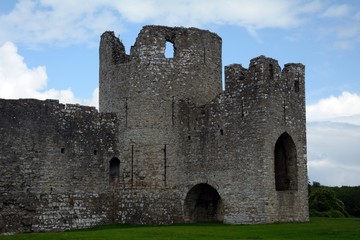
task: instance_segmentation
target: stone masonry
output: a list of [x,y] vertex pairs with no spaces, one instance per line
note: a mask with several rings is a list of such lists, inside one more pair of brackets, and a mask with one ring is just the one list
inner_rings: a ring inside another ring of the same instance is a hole
[[[305,67],[301,64],[287,64],[281,69],[276,60],[262,56],[252,59],[248,69],[239,64],[233,64],[225,67],[225,91],[222,87],[221,38],[214,33],[194,28],[175,28],[159,26],[145,26],[139,34],[128,56],[121,41],[111,32],[105,32],[100,38],[100,77],[99,113],[95,108],[70,104],[64,105],[55,100],[42,101],[33,99],[0,100],[0,233],[43,231],[57,231],[113,223],[164,224],[188,222],[219,221],[230,224],[247,224],[297,221],[308,221],[305,109]],[[167,42],[173,46],[174,55],[169,58],[165,57],[165,47]]]

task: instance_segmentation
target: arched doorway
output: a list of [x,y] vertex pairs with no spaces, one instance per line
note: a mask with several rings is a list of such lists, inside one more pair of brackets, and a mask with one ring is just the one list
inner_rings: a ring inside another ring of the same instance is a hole
[[191,188],[187,194],[184,204],[184,217],[186,222],[202,222],[223,221],[222,204],[221,198],[216,189],[209,185],[204,183],[200,183]]
[[275,182],[276,190],[279,191],[293,190],[297,190],[297,153],[295,144],[293,140],[289,134],[285,132],[280,136],[275,145],[274,155],[275,169]]

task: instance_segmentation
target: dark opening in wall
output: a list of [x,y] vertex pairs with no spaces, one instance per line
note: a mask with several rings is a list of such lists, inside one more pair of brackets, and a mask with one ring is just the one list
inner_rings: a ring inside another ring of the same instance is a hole
[[294,83],[294,89],[297,94],[299,91],[299,80],[295,80]]
[[61,153],[65,153],[65,148],[61,148]]
[[269,79],[272,80],[274,79],[274,69],[272,64],[269,64]]
[[167,40],[165,46],[165,57],[168,58],[174,58],[174,51],[175,53],[174,45],[173,43]]
[[109,162],[109,180],[110,182],[114,182],[118,180],[120,171],[120,160],[117,158],[112,158]]
[[294,142],[291,137],[288,133],[283,133],[279,138],[276,143],[274,152],[275,174],[275,180],[276,190],[278,191],[297,190],[297,156],[296,147]]
[[223,135],[223,129],[220,129],[220,134]]
[[187,195],[185,199],[184,206],[184,214],[186,222],[206,222],[221,221],[223,220],[222,201],[220,196],[216,189],[209,185],[204,183],[200,183],[191,188]]
[[97,150],[94,150],[93,153],[95,155],[97,155]]

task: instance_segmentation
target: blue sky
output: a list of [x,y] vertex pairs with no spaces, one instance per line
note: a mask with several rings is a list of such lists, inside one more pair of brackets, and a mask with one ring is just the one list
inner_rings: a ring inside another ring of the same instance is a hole
[[254,0],[250,1],[232,0],[176,0],[172,1],[158,0],[89,0],[85,1],[65,0],[0,0],[0,98],[54,98],[66,103],[77,103],[97,106],[98,90],[98,47],[100,36],[106,30],[114,31],[124,43],[128,53],[142,26],[152,24],[174,26],[197,27],[216,32],[223,40],[223,66],[234,63],[240,63],[247,67],[251,58],[263,55],[277,59],[280,65],[291,62],[300,62],[306,65],[307,126],[308,130],[308,161],[310,181],[317,181],[325,185],[360,185],[360,0],[330,0],[326,1],[308,0]]

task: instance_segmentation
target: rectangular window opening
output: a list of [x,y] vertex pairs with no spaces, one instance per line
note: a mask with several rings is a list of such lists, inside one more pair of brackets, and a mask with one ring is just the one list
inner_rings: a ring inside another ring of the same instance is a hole
[[300,89],[299,88],[299,80],[295,80],[294,83],[294,89],[296,93],[298,93]]
[[168,41],[166,41],[165,50],[165,57],[168,58],[174,58],[174,44],[172,42]]

